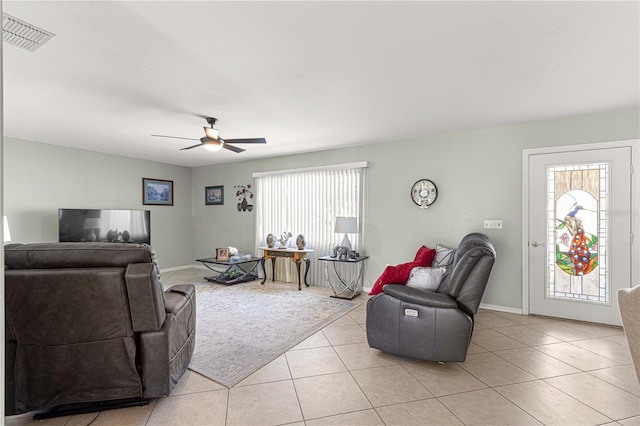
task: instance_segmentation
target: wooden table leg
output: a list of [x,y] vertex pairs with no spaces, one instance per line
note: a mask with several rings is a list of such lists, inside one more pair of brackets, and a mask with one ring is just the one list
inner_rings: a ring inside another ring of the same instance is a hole
[[261,283],[262,285],[263,283],[263,286],[267,279],[267,275],[265,267],[265,257],[263,257],[260,259],[260,263],[264,274],[264,277]]
[[301,282],[300,267],[301,261],[300,259],[296,259],[295,262],[297,268],[298,278],[298,289],[300,292],[301,288]]
[[271,259],[272,263],[272,281],[275,281],[276,269],[276,257],[272,257]]
[[305,271],[304,282],[307,287],[309,287],[309,285],[307,281],[307,278],[310,266],[310,261],[309,259],[305,259],[306,265]]

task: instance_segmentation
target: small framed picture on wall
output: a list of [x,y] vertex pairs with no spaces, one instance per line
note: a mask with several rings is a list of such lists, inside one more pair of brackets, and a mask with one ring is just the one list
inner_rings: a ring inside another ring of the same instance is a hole
[[205,187],[205,205],[224,205],[224,186],[220,185],[221,186],[211,186]]
[[169,180],[142,178],[143,196],[143,205],[166,205],[173,206],[173,181]]

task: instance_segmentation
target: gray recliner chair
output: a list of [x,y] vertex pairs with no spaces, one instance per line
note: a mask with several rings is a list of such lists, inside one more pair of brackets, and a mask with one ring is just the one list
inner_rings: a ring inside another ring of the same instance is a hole
[[193,284],[177,285],[164,292],[151,247],[146,245],[113,243],[48,243],[44,244],[16,244],[5,247],[5,415],[11,415],[56,407],[55,412],[35,418],[56,417],[65,413],[99,411],[120,406],[144,405],[146,398],[167,396],[188,367],[195,346],[196,298]]
[[495,260],[495,249],[485,234],[473,233],[464,237],[455,251],[453,260],[436,291],[431,291],[400,285],[388,284],[383,287],[383,292],[369,299],[367,306],[366,328],[369,346],[393,354],[417,359],[444,362],[461,362],[465,360],[468,347],[470,343],[474,325],[474,316],[477,311]]

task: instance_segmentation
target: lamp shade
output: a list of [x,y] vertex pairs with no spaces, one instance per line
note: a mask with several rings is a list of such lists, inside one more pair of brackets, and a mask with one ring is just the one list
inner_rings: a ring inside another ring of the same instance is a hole
[[358,233],[357,221],[357,217],[336,217],[335,232],[338,233],[344,233],[344,237],[340,245],[341,246],[346,248],[350,251],[353,250],[347,234],[353,234]]
[[3,227],[4,231],[3,232],[4,238],[4,242],[9,242],[11,241],[11,237],[9,228],[8,221],[6,216],[3,216]]
[[335,228],[335,233],[358,233],[357,218],[355,217],[336,217]]
[[95,230],[98,229],[98,235],[100,226],[101,228],[101,223],[100,218],[85,218],[84,229],[89,230],[85,237],[85,241],[91,241],[89,242],[97,241],[98,236]]
[[100,228],[101,226],[100,218],[87,218],[85,221],[84,225],[84,229],[93,229]]

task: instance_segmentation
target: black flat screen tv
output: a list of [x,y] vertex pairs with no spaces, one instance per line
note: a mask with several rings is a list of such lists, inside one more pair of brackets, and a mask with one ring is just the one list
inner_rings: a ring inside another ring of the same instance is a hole
[[60,208],[58,215],[59,242],[114,242],[145,243],[150,244],[150,210],[85,209],[72,209]]

